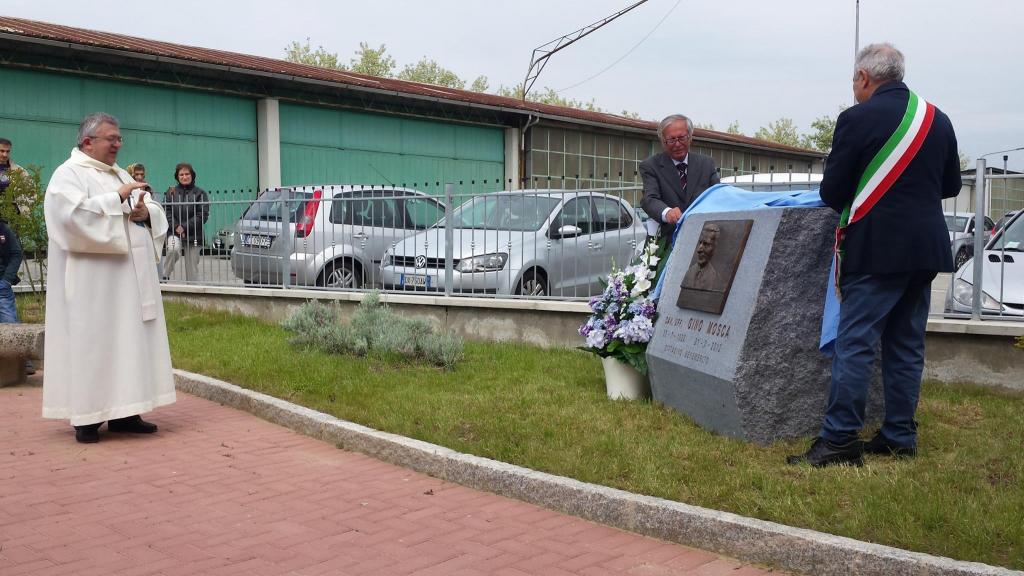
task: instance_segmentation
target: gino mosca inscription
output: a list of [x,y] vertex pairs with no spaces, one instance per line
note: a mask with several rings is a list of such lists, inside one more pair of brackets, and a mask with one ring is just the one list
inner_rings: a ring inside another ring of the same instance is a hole
[[753,224],[753,220],[719,220],[705,222],[703,226],[688,267],[682,281],[677,303],[678,308],[698,310],[714,314],[721,314],[731,289],[734,278]]

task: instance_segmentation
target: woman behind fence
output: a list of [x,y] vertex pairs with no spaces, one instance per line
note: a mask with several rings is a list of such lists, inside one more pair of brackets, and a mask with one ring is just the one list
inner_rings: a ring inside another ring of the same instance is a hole
[[178,163],[175,169],[175,178],[177,185],[169,188],[165,194],[164,205],[168,215],[169,227],[167,238],[167,256],[165,264],[165,279],[171,278],[180,255],[184,252],[186,281],[198,281],[198,266],[199,254],[204,242],[204,225],[209,215],[208,198],[207,193],[195,185],[196,175],[190,163]]

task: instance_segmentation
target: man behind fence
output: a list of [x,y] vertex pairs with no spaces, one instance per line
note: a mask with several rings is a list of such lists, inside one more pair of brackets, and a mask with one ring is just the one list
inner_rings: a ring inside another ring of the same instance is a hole
[[638,166],[643,182],[643,197],[641,205],[650,218],[661,224],[660,231],[664,240],[670,239],[683,213],[696,198],[708,188],[719,183],[719,176],[712,157],[690,152],[693,133],[693,122],[684,115],[673,114],[660,121],[658,132],[664,151],[645,160]]
[[[916,411],[924,362],[925,333],[932,281],[939,271],[953,271],[949,240],[940,200],[958,195],[961,185],[957,141],[948,117],[905,86],[903,55],[890,44],[872,44],[858,54],[852,91],[858,104],[844,111],[838,118],[820,192],[823,201],[842,215],[836,237],[836,265],[841,301],[829,399],[821,432],[807,453],[787,459],[792,464],[806,462],[816,467],[837,464],[863,464],[862,452],[909,457],[917,452]],[[881,341],[885,412],[882,428],[868,443],[859,441],[876,350]]]
[[47,292],[43,418],[70,419],[80,443],[98,442],[98,428],[107,420],[110,432],[153,433],[157,426],[142,420],[139,414],[176,401],[165,323],[155,261],[168,226],[163,208],[142,190],[147,183],[136,181],[115,163],[122,142],[117,119],[103,113],[94,113],[83,119],[71,157],[55,170],[45,194],[44,209],[49,241],[49,272]]

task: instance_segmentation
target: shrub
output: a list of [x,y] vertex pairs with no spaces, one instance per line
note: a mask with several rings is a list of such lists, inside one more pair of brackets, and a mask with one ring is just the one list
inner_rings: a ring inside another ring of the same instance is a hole
[[371,292],[363,299],[347,325],[341,322],[335,309],[316,301],[306,302],[281,324],[283,328],[296,334],[288,341],[294,345],[317,349],[334,354],[339,354],[395,356],[428,362],[450,370],[463,356],[463,340],[451,333],[435,334],[427,320],[401,317],[380,301],[379,293]]

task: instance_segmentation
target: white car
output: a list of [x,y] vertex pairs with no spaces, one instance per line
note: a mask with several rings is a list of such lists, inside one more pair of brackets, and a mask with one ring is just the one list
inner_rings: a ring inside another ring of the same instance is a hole
[[[1020,212],[989,240],[984,251],[984,262],[982,266],[982,313],[986,315],[1024,316],[1024,212]],[[970,259],[954,275],[952,285],[946,296],[946,313],[968,314],[972,313],[972,301],[974,293],[974,266],[977,259]]]

